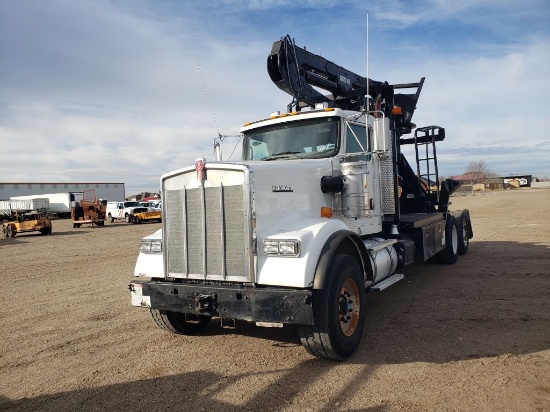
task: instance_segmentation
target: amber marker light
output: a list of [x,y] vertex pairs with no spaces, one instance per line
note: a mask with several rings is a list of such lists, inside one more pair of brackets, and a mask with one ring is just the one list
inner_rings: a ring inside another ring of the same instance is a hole
[[392,109],[392,114],[395,115],[402,115],[402,108],[399,106],[394,106]]
[[332,218],[333,216],[333,212],[332,208],[328,207],[321,207],[321,217],[324,218]]

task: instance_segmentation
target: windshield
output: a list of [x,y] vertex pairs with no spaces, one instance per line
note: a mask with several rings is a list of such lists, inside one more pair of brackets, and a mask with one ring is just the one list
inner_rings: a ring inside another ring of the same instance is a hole
[[329,157],[334,154],[337,148],[339,117],[324,117],[322,118],[310,119],[276,124],[248,131],[244,133],[243,152],[243,160],[262,160],[266,161],[278,159],[314,158]]
[[125,207],[142,206],[139,202],[135,201],[129,201],[131,202],[126,202],[124,203]]

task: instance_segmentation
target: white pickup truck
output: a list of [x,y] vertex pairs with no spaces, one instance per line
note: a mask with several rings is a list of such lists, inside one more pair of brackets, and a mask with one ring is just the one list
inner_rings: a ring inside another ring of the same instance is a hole
[[144,206],[139,202],[135,201],[125,201],[121,202],[107,202],[106,216],[110,223],[112,223],[116,220],[124,220],[128,223],[133,222],[133,217],[134,213],[147,212],[148,208]]

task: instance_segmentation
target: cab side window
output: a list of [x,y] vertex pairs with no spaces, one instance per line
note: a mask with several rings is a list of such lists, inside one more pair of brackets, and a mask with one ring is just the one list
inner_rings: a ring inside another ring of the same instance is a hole
[[[372,135],[370,126],[366,129],[364,125],[348,123],[346,127],[346,154],[367,152],[370,153],[372,149],[371,144],[371,135]],[[370,160],[370,154],[362,154],[357,156],[359,160]]]

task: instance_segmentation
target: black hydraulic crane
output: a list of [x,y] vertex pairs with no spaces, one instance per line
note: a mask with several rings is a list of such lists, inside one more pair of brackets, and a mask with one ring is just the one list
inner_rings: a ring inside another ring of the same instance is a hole
[[[297,47],[292,39],[288,35],[273,44],[272,49],[267,61],[268,74],[277,87],[294,97],[292,101],[288,106],[288,112],[306,107],[314,107],[316,103],[328,102],[331,106],[346,110],[365,111],[382,110],[387,117],[392,116],[392,108],[398,105],[401,109],[400,118],[395,118],[400,134],[410,133],[412,128],[411,120],[424,82],[424,77],[418,83],[398,84],[391,85],[386,82],[375,81],[359,75],[303,48]],[[417,88],[413,94],[394,93],[394,89],[412,89]],[[331,93],[326,96],[316,89],[322,89]],[[367,101],[367,94],[373,97]]]

